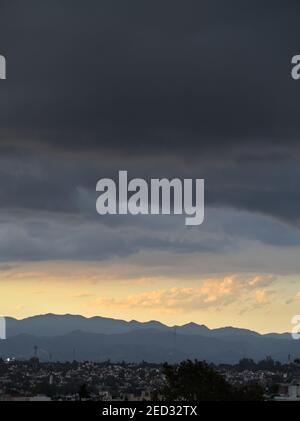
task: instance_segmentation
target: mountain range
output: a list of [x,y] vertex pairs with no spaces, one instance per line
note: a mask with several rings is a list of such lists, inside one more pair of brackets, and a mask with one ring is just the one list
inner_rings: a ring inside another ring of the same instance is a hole
[[36,345],[39,358],[44,361],[54,360],[56,361],[81,360],[105,361],[103,360],[139,362],[144,360],[150,362],[178,361],[188,358],[195,358],[217,363],[235,363],[242,358],[262,359],[268,356],[283,362],[288,360],[289,353],[293,358],[300,357],[300,341],[294,341],[289,333],[278,334],[272,333],[263,335],[250,330],[231,327],[213,329],[194,323],[170,327],[157,321],[142,322],[134,321],[127,321],[101,317],[88,318],[75,315],[62,315],[46,314],[19,320],[10,317],[6,317],[7,333],[7,340],[0,340],[0,357],[7,358],[27,359],[32,357]]

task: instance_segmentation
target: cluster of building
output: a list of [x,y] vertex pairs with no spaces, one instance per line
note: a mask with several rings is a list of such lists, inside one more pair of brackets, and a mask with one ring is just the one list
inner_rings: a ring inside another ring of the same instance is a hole
[[29,361],[0,361],[0,400],[100,400],[108,401],[119,400],[151,400],[157,398],[157,392],[163,387],[164,381],[162,366],[154,364],[134,364],[124,363],[114,364],[109,362],[97,363],[91,362],[41,363],[37,358],[33,358]]
[[[35,401],[52,400],[60,400],[131,401],[142,401],[161,400],[160,392],[165,384],[163,366],[159,364],[139,363],[113,363],[109,361],[100,363],[92,362],[54,362],[42,363],[35,357],[28,361],[0,360],[0,400],[31,400]],[[273,400],[300,400],[300,365],[291,363],[284,365],[266,362],[260,365],[251,364],[225,365],[214,366],[215,370],[219,372],[229,383],[237,387],[241,386],[257,384],[261,386],[265,392],[266,399]]]
[[[266,400],[279,400],[283,401],[296,400],[300,400],[300,367],[299,363],[290,362],[287,364],[273,363],[275,362],[269,359],[270,365],[267,360],[261,362],[263,367],[260,367],[259,364],[254,367],[250,368],[241,367],[240,364],[232,366],[225,365],[221,365],[216,368],[219,373],[231,384],[237,387],[247,385],[260,385],[264,391]],[[264,367],[264,365],[269,365],[269,367]]]

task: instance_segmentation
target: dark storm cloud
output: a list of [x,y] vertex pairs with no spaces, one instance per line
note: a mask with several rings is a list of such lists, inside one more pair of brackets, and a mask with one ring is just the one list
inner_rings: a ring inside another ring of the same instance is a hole
[[298,22],[300,6],[298,1],[259,0],[151,1],[89,0],[54,0],[45,3],[35,0],[1,0],[0,35],[0,53],[6,55],[8,79],[0,85],[1,188],[0,193],[1,207],[34,209],[48,211],[94,214],[95,203],[94,190],[97,179],[103,176],[113,176],[117,170],[127,168],[136,176],[195,176],[206,178],[207,204],[233,207],[269,214],[294,224],[299,224],[300,207],[299,168],[300,84],[290,79],[291,57],[300,51],[300,28]]
[[88,220],[80,216],[73,216],[60,214],[19,211],[12,213],[0,212],[0,271],[8,272],[25,262],[60,260],[88,262],[95,261],[102,263],[109,260],[113,263],[137,265],[139,275],[144,274],[147,268],[155,273],[172,275],[176,278],[180,273],[197,277],[206,273],[246,272],[261,271],[265,273],[288,274],[298,273],[299,266],[298,259],[300,243],[300,232],[263,216],[258,216],[250,213],[208,208],[206,224],[200,229],[188,229],[182,225],[183,218],[165,216],[144,218],[140,217],[112,217],[98,221]]
[[298,96],[300,90],[290,78],[290,61],[293,54],[297,53],[300,30],[298,24],[300,5],[292,0],[286,4],[281,1],[191,1],[156,1],[146,2],[100,1],[90,0],[87,5],[81,1],[54,0],[45,4],[35,0],[21,1],[2,1],[0,36],[2,49],[8,60],[8,82],[1,85],[1,127],[29,139],[40,136],[57,146],[77,148],[118,146],[127,150],[140,147],[158,150],[176,148],[184,153],[190,148],[198,150],[216,145],[229,148],[237,144],[252,142],[258,146],[266,142],[295,141],[299,126]]

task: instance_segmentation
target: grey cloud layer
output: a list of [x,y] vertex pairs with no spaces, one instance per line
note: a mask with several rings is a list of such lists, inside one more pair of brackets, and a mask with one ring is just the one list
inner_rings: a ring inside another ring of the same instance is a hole
[[299,267],[298,258],[300,247],[300,233],[274,220],[249,213],[229,210],[208,208],[206,224],[198,229],[188,229],[184,226],[182,217],[157,216],[153,217],[111,217],[107,219],[93,220],[79,216],[72,217],[68,214],[44,213],[17,211],[10,213],[0,212],[0,260],[3,264],[29,261],[62,260],[90,262],[114,261],[124,265],[133,264],[131,271],[149,276],[198,277],[207,273],[258,272],[281,274],[296,274]]
[[[13,232],[10,224],[1,224],[4,231],[10,227],[6,248],[2,244],[3,259],[42,259],[59,257],[82,259],[103,258],[148,248],[171,250],[223,251],[227,240],[217,231],[214,242],[198,231],[206,242],[189,233],[187,242],[140,234],[129,240],[121,230],[132,225],[129,219],[95,220],[95,183],[101,176],[115,176],[118,169],[128,169],[132,175],[141,177],[190,176],[206,179],[206,202],[208,206],[232,208],[268,215],[272,219],[265,219],[258,215],[246,220],[249,228],[243,223],[221,219],[241,238],[270,245],[298,247],[300,153],[299,148],[300,110],[299,106],[300,84],[290,78],[290,58],[299,52],[300,28],[298,22],[300,6],[298,1],[219,0],[189,1],[166,0],[145,2],[61,0],[42,2],[34,0],[2,0],[0,23],[1,53],[8,58],[8,80],[0,84],[0,198],[2,210],[7,214],[8,209],[34,211],[35,218],[49,218],[46,227],[38,224],[34,232],[21,220]],[[134,223],[147,231],[147,224],[176,231],[171,222],[151,222],[147,218]],[[80,229],[69,233],[64,214],[77,218]],[[105,248],[89,225],[97,224],[106,241]],[[59,235],[65,225],[70,244]],[[22,250],[21,243],[29,243],[26,253]],[[272,220],[274,216],[293,227]],[[51,214],[55,214],[56,224],[52,224]],[[50,240],[41,244],[43,235]]]

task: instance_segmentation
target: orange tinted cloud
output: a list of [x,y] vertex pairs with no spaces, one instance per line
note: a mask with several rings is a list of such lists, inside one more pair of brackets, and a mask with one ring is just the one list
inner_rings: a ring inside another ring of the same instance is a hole
[[101,297],[93,301],[91,304],[97,306],[110,306],[129,309],[130,308],[153,309],[164,311],[168,310],[185,311],[193,311],[197,309],[206,308],[214,306],[225,306],[237,300],[248,298],[249,292],[254,290],[256,301],[262,303],[267,301],[268,294],[268,290],[262,289],[255,290],[256,284],[263,284],[272,282],[274,278],[268,275],[265,277],[263,275],[251,277],[245,276],[233,275],[218,279],[210,279],[206,280],[198,287],[194,287],[184,288],[178,287],[167,289],[159,289],[135,294],[120,298]]
[[263,304],[268,302],[269,298],[273,293],[273,291],[269,291],[265,289],[259,289],[255,291],[255,296],[256,300],[259,304]]

